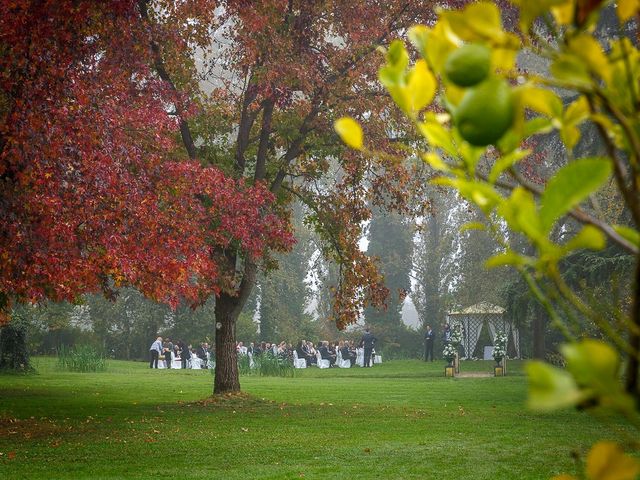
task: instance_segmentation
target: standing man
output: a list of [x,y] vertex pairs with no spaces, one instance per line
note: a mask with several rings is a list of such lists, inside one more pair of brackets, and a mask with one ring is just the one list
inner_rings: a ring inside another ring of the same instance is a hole
[[451,328],[449,324],[450,323],[446,323],[444,328],[443,335],[443,341],[445,344],[449,344],[451,341]]
[[166,366],[167,370],[171,368],[171,355],[173,351],[173,344],[170,339],[171,338],[166,338],[166,339],[163,344],[163,353],[165,361]]
[[158,368],[158,362],[159,356],[162,352],[163,345],[162,344],[162,337],[158,337],[152,344],[150,348],[151,359],[150,364],[150,368]]
[[365,332],[361,339],[360,343],[360,347],[364,347],[364,367],[371,367],[371,357],[374,346],[377,339],[370,331],[369,327],[365,327]]
[[180,349],[181,366],[182,370],[187,368],[187,360],[190,360],[191,356],[191,346],[186,344],[182,341],[181,340],[177,342]]
[[433,354],[434,340],[434,333],[430,325],[428,325],[425,333],[424,338],[425,349],[424,358],[425,362],[430,360],[433,362],[434,358]]

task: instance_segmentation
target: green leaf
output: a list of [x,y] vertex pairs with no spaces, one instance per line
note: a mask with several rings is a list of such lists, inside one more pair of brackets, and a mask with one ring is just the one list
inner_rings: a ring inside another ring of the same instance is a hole
[[544,235],[533,195],[522,187],[516,187],[509,198],[500,205],[498,212],[507,222],[511,228],[526,235],[530,239],[539,245],[544,243]]
[[439,148],[443,150],[452,157],[457,157],[457,151],[453,143],[453,140],[450,132],[446,129],[438,122],[434,120],[432,121],[419,122],[417,125],[421,133],[432,147]]
[[590,114],[590,109],[588,101],[585,96],[581,96],[576,100],[569,105],[563,115],[563,123],[570,124],[578,124],[582,122],[588,118]]
[[630,242],[636,246],[640,248],[640,232],[630,227],[618,225],[615,225],[613,228],[617,233]]
[[569,252],[578,249],[583,249],[602,250],[606,245],[606,238],[603,232],[597,228],[591,225],[585,225],[579,233],[570,240],[565,246],[565,251]]
[[561,118],[563,111],[563,107],[562,100],[555,93],[550,90],[528,86],[518,88],[518,93],[522,96],[521,98],[524,106],[551,118]]
[[427,46],[430,29],[423,25],[416,25],[411,27],[408,31],[408,39],[417,50],[424,59],[428,59],[427,50]]
[[572,124],[562,125],[560,132],[561,138],[567,149],[568,150],[572,150],[578,142],[580,138],[581,134],[579,129]]
[[438,177],[430,182],[435,185],[441,185],[453,187],[467,200],[475,204],[486,213],[490,212],[499,204],[504,200],[497,191],[491,186],[485,183],[461,178]]
[[610,162],[605,158],[582,158],[570,163],[558,171],[549,181],[541,199],[540,217],[542,226],[545,232],[549,232],[556,220],[576,206],[601,186],[609,177],[612,168]]
[[405,87],[405,81],[406,69],[409,63],[409,57],[402,41],[398,40],[394,40],[387,51],[386,57],[387,63],[379,70],[378,75],[380,82],[389,90],[398,87]]
[[334,129],[341,138],[344,143],[351,148],[358,150],[362,150],[363,144],[363,132],[357,121],[349,117],[343,117],[334,122]]
[[565,344],[560,347],[561,352],[566,359],[567,369],[580,387],[591,389],[600,394],[606,394],[614,392],[620,389],[619,376],[620,359],[618,353],[610,346],[602,341],[590,339],[585,339],[577,343]]
[[422,156],[423,160],[432,168],[439,171],[448,172],[450,169],[448,165],[442,160],[440,156],[433,152],[423,153]]
[[582,34],[575,36],[569,38],[569,49],[588,66],[592,74],[604,80],[605,83],[609,84],[611,80],[611,74],[612,70],[609,61],[600,44],[591,34],[582,33]]
[[404,71],[407,67],[409,63],[409,56],[407,52],[403,42],[397,38],[391,43],[387,52],[386,60],[388,66],[392,67],[398,71]]
[[540,361],[530,361],[525,367],[529,381],[528,407],[534,410],[545,411],[549,411],[576,405],[583,400],[583,395],[579,390],[572,376],[565,371],[549,365]]
[[503,34],[500,9],[494,3],[488,2],[473,3],[466,7],[464,13],[469,22],[470,27],[476,32],[486,38],[498,40],[502,38]]
[[531,152],[531,150],[514,150],[514,151],[497,159],[492,168],[489,177],[489,182],[493,183],[497,180],[501,173],[508,169],[524,158],[528,156]]
[[552,122],[548,118],[542,117],[536,117],[530,120],[529,120],[524,123],[523,137],[526,138],[536,134],[542,133],[546,133],[550,132],[553,128]]
[[551,72],[557,79],[565,81],[578,87],[587,88],[591,88],[592,82],[589,71],[586,64],[581,59],[574,55],[570,54],[561,54],[553,63],[550,68]]
[[529,28],[535,19],[545,13],[549,12],[552,7],[561,5],[567,1],[565,0],[538,0],[534,1],[528,0],[512,0],[512,2],[520,7],[520,27],[524,32],[528,32]]
[[532,259],[528,257],[520,255],[513,251],[509,251],[492,256],[486,260],[485,267],[489,269],[502,266],[513,266],[532,265],[533,263]]

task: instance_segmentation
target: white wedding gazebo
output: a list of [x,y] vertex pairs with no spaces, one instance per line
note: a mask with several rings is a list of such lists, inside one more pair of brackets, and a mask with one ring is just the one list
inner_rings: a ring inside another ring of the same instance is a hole
[[495,336],[498,331],[503,331],[507,336],[509,343],[513,342],[513,344],[516,354],[516,358],[520,358],[520,337],[518,328],[511,322],[507,322],[504,316],[505,309],[501,307],[484,302],[482,302],[466,308],[460,311],[450,312],[447,315],[447,321],[452,328],[456,324],[462,325],[462,346],[464,350],[464,358],[471,358],[475,350],[483,328],[485,324],[488,325],[491,342],[495,342]]

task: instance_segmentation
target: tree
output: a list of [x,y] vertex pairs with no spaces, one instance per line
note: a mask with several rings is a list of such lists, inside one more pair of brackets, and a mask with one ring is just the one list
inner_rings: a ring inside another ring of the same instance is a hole
[[[454,188],[483,212],[502,250],[487,261],[487,266],[515,266],[567,341],[560,349],[566,361],[566,371],[538,362],[529,363],[530,406],[543,410],[572,406],[587,409],[602,406],[624,416],[634,427],[640,425],[638,402],[640,398],[640,192],[640,148],[637,80],[640,69],[640,53],[627,35],[637,37],[638,23],[629,21],[640,14],[638,2],[620,1],[613,5],[615,27],[602,37],[592,33],[599,20],[606,17],[605,1],[515,2],[521,9],[517,35],[503,29],[499,8],[490,3],[471,4],[462,11],[444,11],[433,27],[421,26],[411,29],[408,36],[422,57],[412,65],[401,41],[391,44],[379,79],[426,140],[422,158],[441,174],[436,183]],[[613,246],[630,259],[634,269],[629,310],[616,310],[617,323],[589,302],[589,292],[573,286],[562,273],[574,256]],[[552,170],[541,186],[522,175],[522,160],[532,153],[525,143],[530,137],[557,129],[563,142],[566,164]],[[593,447],[586,462],[587,477],[599,478],[601,465],[608,465],[607,474],[620,478],[637,478],[640,464],[614,444],[602,441]],[[630,222],[620,223],[602,214],[592,196],[612,178]],[[474,85],[461,85],[457,78],[476,58],[457,61],[471,43],[487,49],[487,76]],[[583,124],[597,130],[603,147],[576,158],[576,146],[584,134]],[[518,72],[515,58],[526,49],[545,61],[542,72]],[[363,148],[360,126],[344,118],[336,127],[346,143]],[[446,101],[441,115],[421,111],[433,102],[437,89]],[[583,321],[592,321],[604,340],[581,338]],[[519,236],[526,238],[532,249],[525,253],[512,247],[512,241]],[[577,220],[580,229],[561,231],[565,215]],[[558,92],[571,91],[576,95],[566,108]],[[621,356],[626,363],[624,381],[620,383]],[[606,38],[607,46],[602,45],[599,38]]]
[[372,325],[392,324],[399,326],[402,322],[402,307],[406,295],[410,289],[411,256],[413,247],[413,230],[412,225],[408,224],[411,220],[394,213],[386,214],[378,210],[373,212],[372,217],[368,230],[368,242],[367,254],[378,260],[380,272],[384,278],[385,285],[390,291],[386,307],[383,311],[369,307],[364,312],[365,321]]
[[[175,307],[183,299],[192,304],[202,303],[210,294],[233,289],[236,280],[220,265],[219,252],[239,248],[257,259],[262,258],[267,243],[272,251],[285,251],[292,243],[286,219],[263,212],[275,198],[262,183],[247,187],[243,181],[226,177],[219,169],[186,160],[173,139],[179,129],[187,145],[185,122],[190,107],[171,81],[163,75],[158,59],[161,51],[170,52],[185,59],[203,39],[200,17],[214,15],[214,2],[158,2],[155,6],[165,23],[149,24],[144,2],[115,0],[105,2],[24,0],[0,4],[0,181],[0,310],[6,319],[12,304],[76,299],[82,293],[102,290],[111,295],[113,286],[134,285],[147,296]],[[162,51],[155,38],[163,37]],[[167,25],[177,26],[169,35]]]
[[[207,95],[197,95],[203,113],[188,123],[203,143],[195,151],[201,160],[218,166],[236,179],[246,179],[256,185],[265,185],[280,201],[271,211],[283,218],[288,217],[294,197],[310,210],[306,222],[323,240],[322,254],[338,265],[338,282],[333,297],[334,317],[339,329],[355,321],[363,308],[370,304],[382,306],[387,291],[373,262],[358,247],[363,227],[370,218],[369,206],[407,209],[407,191],[422,185],[403,162],[389,162],[387,157],[370,158],[344,151],[332,138],[331,123],[342,111],[367,111],[369,133],[384,141],[390,152],[395,150],[395,143],[386,141],[386,126],[395,115],[381,99],[381,90],[373,84],[377,63],[376,48],[418,20],[428,21],[434,14],[419,1],[394,1],[383,4],[367,1],[287,1],[265,0],[254,2],[228,0],[220,3],[221,15],[214,20],[227,44],[212,52],[211,67],[203,75],[220,86]],[[256,282],[258,265],[251,252],[236,250],[226,252],[220,269],[236,280],[235,288],[221,292],[216,299],[216,369],[214,393],[239,390],[234,331],[236,321]],[[206,127],[221,122],[234,126],[217,134]]]

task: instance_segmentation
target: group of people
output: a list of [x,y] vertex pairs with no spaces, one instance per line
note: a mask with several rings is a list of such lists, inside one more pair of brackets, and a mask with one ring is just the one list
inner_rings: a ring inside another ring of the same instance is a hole
[[[376,338],[367,327],[359,342],[350,342],[346,339],[331,343],[325,340],[318,342],[315,346],[311,341],[301,340],[296,347],[284,341],[277,344],[268,342],[252,342],[246,347],[243,342],[237,342],[236,349],[238,355],[249,355],[256,357],[264,354],[294,361],[294,351],[298,359],[305,359],[307,365],[317,365],[318,357],[322,360],[328,360],[331,367],[335,366],[339,356],[343,360],[350,360],[350,366],[356,365],[358,356],[357,348],[362,348],[364,352],[364,367],[372,367],[375,350]],[[192,345],[179,340],[174,343],[171,339],[158,336],[150,348],[150,368],[179,368],[192,368],[193,362],[197,362],[201,368],[207,368],[210,362],[211,356],[208,342],[202,342],[199,347],[194,349]],[[179,367],[173,362],[179,362]]]
[[359,343],[342,340],[331,343],[325,340],[319,342],[314,345],[311,341],[301,340],[296,347],[283,341],[278,344],[267,342],[251,343],[246,347],[243,342],[238,342],[236,349],[239,355],[246,355],[259,356],[263,354],[268,354],[293,361],[295,351],[297,358],[306,360],[306,365],[317,365],[319,352],[321,360],[328,360],[331,367],[335,366],[339,355],[344,360],[350,360],[350,366],[356,365],[357,347],[364,349],[364,367],[371,367],[376,338],[367,327]]
[[159,362],[164,361],[164,368],[171,369],[175,362],[179,360],[180,364],[180,368],[185,369],[190,368],[195,361],[199,362],[201,368],[207,368],[211,355],[209,349],[209,344],[206,342],[201,342],[198,348],[193,348],[192,344],[187,344],[181,340],[174,342],[168,337],[164,339],[159,336],[152,344],[150,348],[150,368],[159,368]]
[[[434,361],[433,347],[434,349],[434,339],[435,335],[430,325],[427,325],[424,336],[424,361]],[[444,326],[442,336],[442,340],[445,345],[452,341],[452,332],[450,324],[446,323]]]

